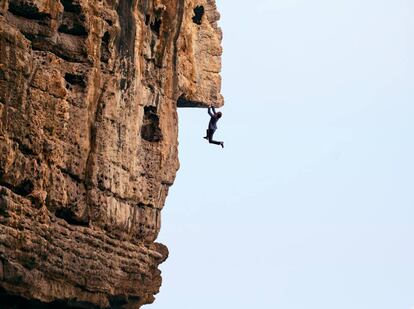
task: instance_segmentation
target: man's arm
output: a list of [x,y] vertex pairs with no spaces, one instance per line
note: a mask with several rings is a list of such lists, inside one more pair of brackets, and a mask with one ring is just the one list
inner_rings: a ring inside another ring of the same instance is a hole
[[211,106],[211,108],[213,112],[214,116],[216,113],[216,111],[214,106]]
[[[213,108],[212,106],[210,107],[209,105],[208,109],[208,113],[212,118],[214,116],[215,112],[214,106]],[[212,108],[213,112],[212,114],[211,110]]]

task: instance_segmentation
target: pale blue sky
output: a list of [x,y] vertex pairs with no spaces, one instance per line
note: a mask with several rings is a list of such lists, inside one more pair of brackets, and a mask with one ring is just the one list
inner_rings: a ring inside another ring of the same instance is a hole
[[181,168],[163,211],[159,241],[169,246],[171,256],[162,266],[164,282],[156,302],[148,308],[161,309],[414,309],[414,303],[414,28],[414,2],[410,0],[282,0],[230,1],[217,1],[223,18],[220,23],[224,33],[223,91],[226,101],[216,138],[225,140],[225,150],[208,144],[202,139],[209,118],[205,109],[180,109],[180,154]]

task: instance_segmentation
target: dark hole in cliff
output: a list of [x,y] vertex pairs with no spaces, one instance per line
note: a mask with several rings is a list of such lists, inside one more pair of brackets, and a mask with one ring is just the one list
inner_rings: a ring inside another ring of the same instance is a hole
[[[18,148],[22,154],[30,156],[35,155],[35,153],[30,147],[27,143],[23,142],[19,139],[15,138],[17,139],[12,139],[18,144]],[[30,136],[28,135],[26,135],[25,140],[29,140],[29,144],[30,142]]]
[[77,217],[71,209],[67,208],[58,208],[55,213],[56,217],[57,217],[66,221],[68,224],[82,226],[87,226],[89,225],[89,221],[88,220]]
[[15,187],[13,191],[17,194],[23,196],[27,196],[32,193],[34,189],[34,185],[32,181],[27,179],[26,179],[17,186]]
[[159,18],[155,18],[153,22],[150,25],[151,30],[158,35],[160,35],[160,30],[162,22],[163,21]]
[[192,18],[193,22],[198,25],[201,25],[202,23],[202,18],[204,14],[205,11],[203,6],[196,6],[193,11],[194,11],[194,16]]
[[128,87],[127,79],[123,78],[120,80],[120,89],[122,90],[126,90]]
[[86,36],[88,33],[86,29],[81,23],[77,23],[76,20],[72,20],[68,24],[64,18],[64,23],[63,23],[59,26],[58,31],[62,33],[65,33],[78,36]]
[[46,13],[43,13],[39,12],[38,7],[37,8],[35,4],[29,2],[21,1],[14,1],[9,3],[9,11],[15,15],[23,17],[28,19],[39,20],[46,20],[50,19],[50,15]]
[[75,0],[69,1],[71,0],[60,0],[64,7],[64,10],[61,21],[61,24],[58,29],[59,32],[79,36],[86,36],[88,33],[85,26],[85,17],[82,13],[81,5]]
[[105,63],[108,63],[110,56],[109,44],[110,38],[109,32],[107,31],[102,38],[101,47],[101,61]]
[[77,13],[77,14],[81,13],[81,7],[78,0],[61,0],[62,5],[64,6],[64,10],[68,12],[70,12]]
[[25,144],[19,144],[19,150],[20,150],[22,154],[27,155],[35,155],[35,154],[31,148]]
[[76,13],[70,12],[64,12],[63,15],[61,24],[58,29],[59,32],[79,36],[87,36],[88,33],[84,24],[85,24],[85,19],[84,15]]
[[145,24],[148,25],[149,25],[150,20],[150,16],[151,15],[147,14],[145,16]]
[[77,85],[83,88],[87,87],[86,86],[85,76],[75,74],[67,73],[66,72],[64,79],[71,85]]
[[156,108],[152,106],[147,106],[145,107],[144,108],[144,114],[143,125],[141,129],[141,135],[144,140],[151,142],[159,142],[162,138],[162,134],[161,130],[159,126],[159,117],[157,114]]

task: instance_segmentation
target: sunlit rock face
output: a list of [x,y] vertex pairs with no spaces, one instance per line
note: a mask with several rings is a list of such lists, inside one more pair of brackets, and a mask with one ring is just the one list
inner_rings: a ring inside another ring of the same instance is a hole
[[173,184],[178,166],[177,143],[178,127],[177,107],[205,107],[211,104],[220,106],[224,103],[220,91],[221,32],[217,25],[219,17],[214,0],[0,0],[0,308],[26,308],[31,305],[40,308],[136,308],[152,302],[162,282],[158,265],[167,258],[168,248],[155,242],[160,229],[161,213],[169,188]]

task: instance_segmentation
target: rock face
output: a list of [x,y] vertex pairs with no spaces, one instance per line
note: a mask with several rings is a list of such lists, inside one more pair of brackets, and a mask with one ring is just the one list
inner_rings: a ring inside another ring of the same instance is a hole
[[179,165],[177,157],[178,107],[204,107],[210,104],[221,107],[220,82],[221,30],[216,26],[219,17],[214,0],[0,0],[0,308],[138,308],[153,301],[162,282],[158,265],[168,257],[168,248],[155,242],[160,228],[161,211]]

